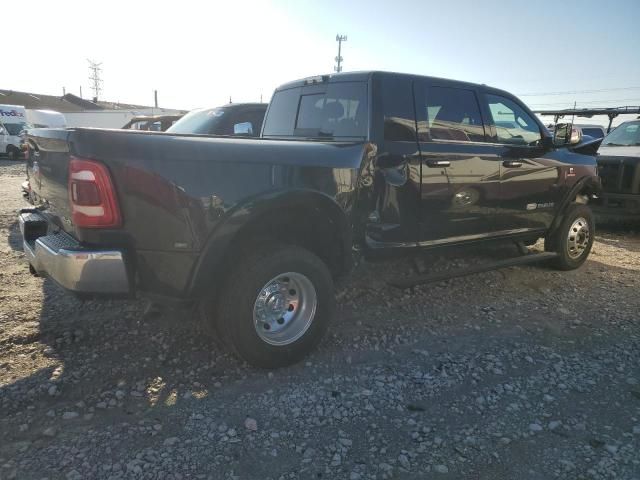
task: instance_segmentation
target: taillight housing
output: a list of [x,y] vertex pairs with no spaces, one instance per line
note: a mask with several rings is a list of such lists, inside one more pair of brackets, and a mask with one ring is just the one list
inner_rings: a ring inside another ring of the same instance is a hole
[[122,224],[122,219],[114,186],[109,172],[105,165],[97,161],[79,158],[71,156],[69,164],[69,171],[68,190],[72,216],[72,221],[75,226],[81,228],[119,228]]

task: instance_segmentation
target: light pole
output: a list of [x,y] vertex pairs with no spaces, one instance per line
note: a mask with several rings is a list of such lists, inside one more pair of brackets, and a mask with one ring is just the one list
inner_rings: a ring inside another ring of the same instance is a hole
[[334,70],[338,73],[342,71],[342,67],[341,64],[343,60],[343,58],[341,55],[341,45],[343,41],[347,42],[347,36],[345,35],[338,35],[340,34],[336,35],[336,40],[338,43],[338,55],[334,58],[337,63],[337,64],[334,68]]

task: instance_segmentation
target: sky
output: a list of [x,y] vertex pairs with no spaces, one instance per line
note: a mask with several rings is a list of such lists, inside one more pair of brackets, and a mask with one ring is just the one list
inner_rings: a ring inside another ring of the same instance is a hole
[[[605,106],[640,105],[640,0],[579,1],[461,0],[450,2],[425,0],[365,1],[214,1],[30,0],[19,21],[3,22],[3,33],[12,52],[6,56],[0,76],[0,88],[61,96],[63,90],[92,97],[87,58],[102,63],[103,100],[153,106],[153,91],[157,89],[160,107],[186,109],[217,106],[229,102],[268,101],[277,85],[294,79],[333,72],[337,50],[336,33],[348,35],[342,51],[344,71],[385,70],[437,76],[487,84],[515,93],[532,108],[546,109]],[[15,59],[15,67],[7,70],[7,58]]]

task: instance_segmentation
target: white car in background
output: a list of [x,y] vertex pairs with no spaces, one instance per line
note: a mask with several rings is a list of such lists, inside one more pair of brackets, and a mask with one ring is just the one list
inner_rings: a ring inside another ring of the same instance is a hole
[[65,116],[59,112],[51,110],[44,110],[26,109],[26,120],[29,128],[66,128],[67,124]]
[[26,110],[23,106],[13,105],[8,105],[0,104],[0,154],[8,156],[8,158],[14,160],[20,158],[21,154],[21,143],[22,139],[20,134],[25,128],[27,124],[26,115]]

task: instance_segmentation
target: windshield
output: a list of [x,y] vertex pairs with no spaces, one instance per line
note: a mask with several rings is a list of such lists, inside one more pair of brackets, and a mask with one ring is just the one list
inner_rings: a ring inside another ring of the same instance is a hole
[[640,121],[634,121],[630,122],[626,122],[617,127],[616,129],[606,136],[602,143],[603,145],[622,146],[640,145]]
[[366,138],[368,117],[367,94],[367,84],[363,82],[337,82],[327,84],[325,91],[318,91],[318,86],[286,89],[276,92],[271,102],[267,118],[265,119],[264,136],[289,136],[309,138]]
[[170,127],[166,133],[187,134],[212,134],[216,131],[223,118],[225,113],[224,109],[218,108],[208,109],[194,110],[183,117]]
[[5,123],[3,125],[9,135],[14,136],[16,136],[20,134],[20,132],[26,128],[26,123]]

